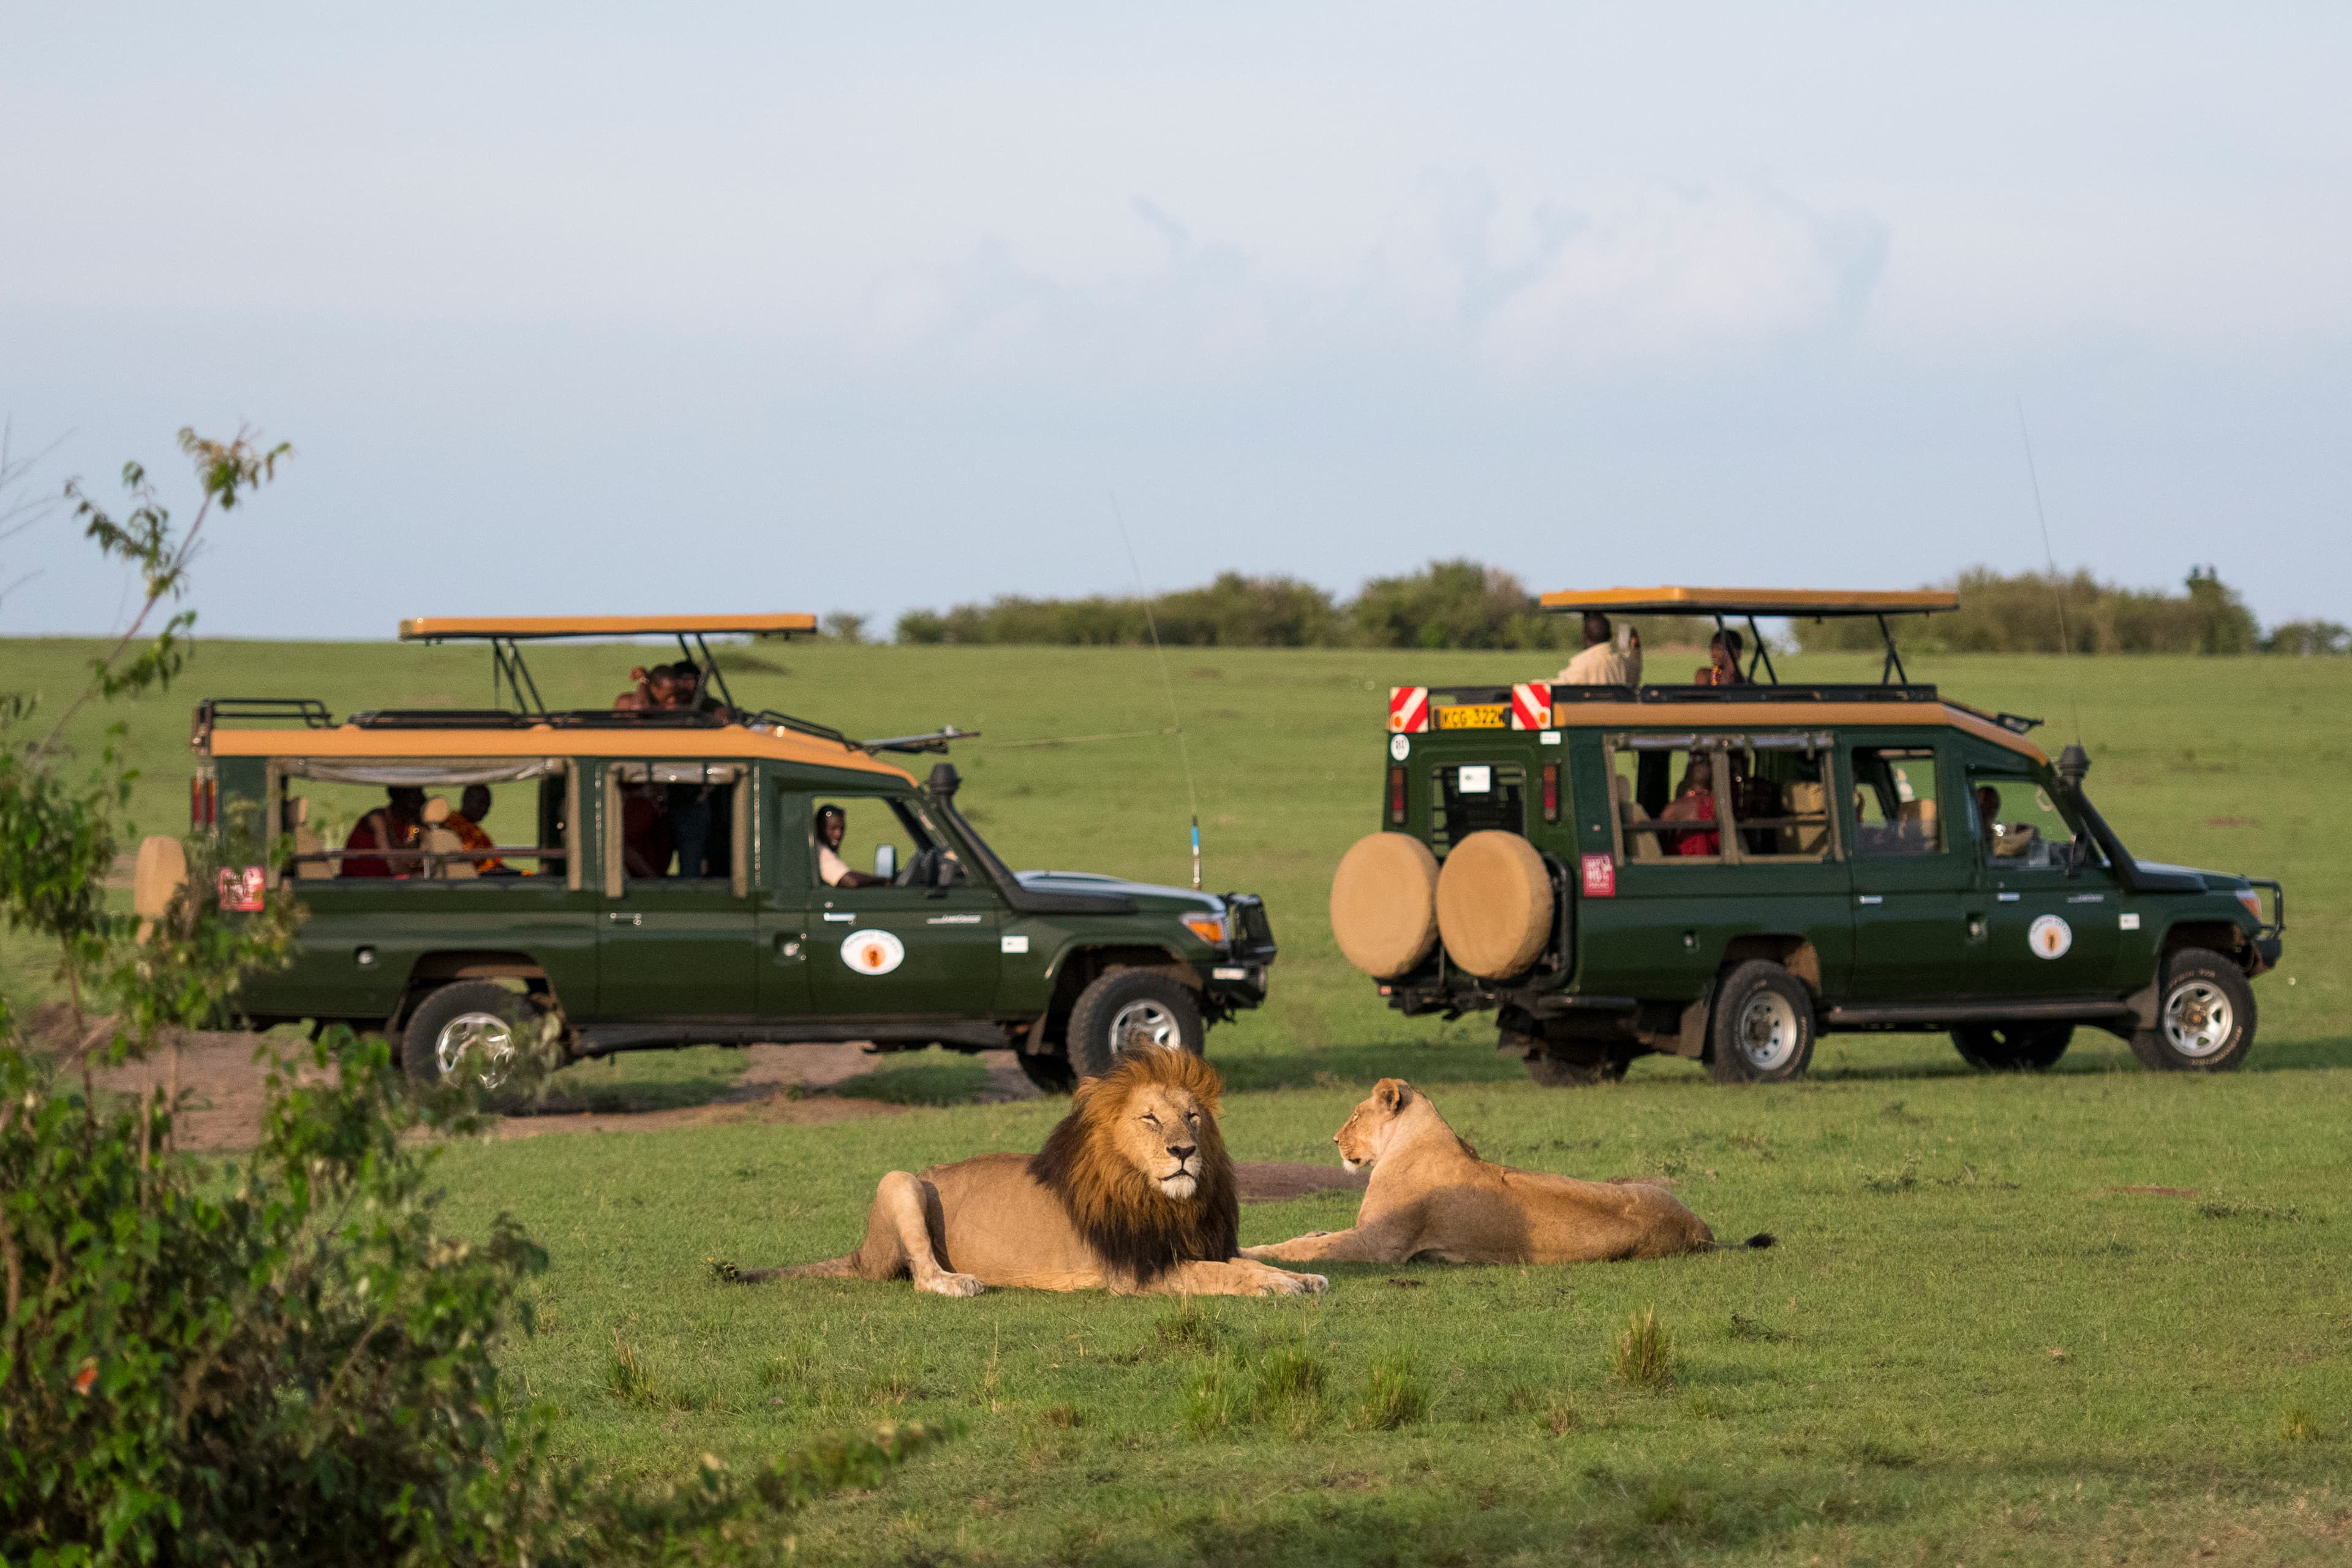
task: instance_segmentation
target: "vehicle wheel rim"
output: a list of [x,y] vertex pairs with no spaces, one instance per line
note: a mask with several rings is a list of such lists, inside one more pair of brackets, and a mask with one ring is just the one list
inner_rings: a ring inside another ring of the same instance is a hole
[[2168,1044],[2180,1055],[2196,1060],[2217,1055],[2225,1047],[2233,1031],[2234,1013],[2227,994],[2210,982],[2197,979],[2177,986],[2167,999],[2162,1023]]
[[1115,1015],[1110,1025],[1110,1044],[1113,1054],[1150,1047],[1173,1050],[1182,1048],[1181,1028],[1174,1013],[1163,1005],[1152,1000],[1139,1000],[1127,1005]]
[[1737,1026],[1737,1046],[1746,1062],[1758,1072],[1772,1072],[1786,1067],[1795,1057],[1800,1040],[1797,1015],[1787,998],[1769,991],[1752,995],[1741,1008]]
[[512,1025],[497,1015],[486,1012],[468,1012],[448,1021],[436,1037],[436,1058],[440,1076],[448,1079],[469,1054],[478,1065],[478,1084],[485,1089],[496,1089],[506,1079],[515,1054]]

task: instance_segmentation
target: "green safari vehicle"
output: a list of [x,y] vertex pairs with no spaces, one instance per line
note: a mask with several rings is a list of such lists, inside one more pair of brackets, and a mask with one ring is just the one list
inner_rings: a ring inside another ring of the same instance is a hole
[[1954,608],[1952,595],[1654,588],[1546,595],[1553,610],[1747,616],[1754,654],[1721,685],[1554,684],[1391,690],[1380,828],[1349,849],[1332,883],[1331,919],[1342,950],[1406,1016],[1496,1011],[1501,1041],[1546,1086],[1611,1080],[1649,1051],[1695,1059],[1721,1082],[1780,1081],[1804,1074],[1821,1033],[1947,1030],[1962,1058],[1979,1069],[2049,1068],[2085,1025],[2123,1037],[2147,1068],[2213,1072],[2242,1063],[2256,1032],[2252,979],[2279,962],[2284,918],[2280,883],[2143,861],[2129,852],[2084,793],[2088,757],[2072,745],[2054,763],[2026,736],[2037,721],[1980,711],[1907,679],[1890,634],[1878,685],[1780,685],[1754,623],[1760,616],[1894,616]]
[[[1076,873],[1011,871],[957,809],[958,771],[941,761],[921,784],[884,754],[943,751],[962,731],[860,742],[806,721],[735,707],[705,637],[812,630],[807,616],[408,620],[404,641],[487,640],[494,652],[493,708],[476,710],[381,710],[334,720],[312,699],[207,699],[195,709],[194,816],[220,843],[223,906],[257,910],[269,898],[297,898],[308,911],[290,967],[250,980],[238,1002],[253,1024],[338,1020],[389,1034],[410,1072],[432,1079],[473,1054],[494,1080],[524,1026],[550,1017],[572,1058],[693,1044],[861,1041],[884,1048],[1011,1049],[1034,1082],[1057,1090],[1143,1045],[1202,1052],[1207,1026],[1262,1004],[1276,949],[1262,901]],[[541,702],[522,651],[535,638],[675,634],[685,658],[673,705],[551,712]]]

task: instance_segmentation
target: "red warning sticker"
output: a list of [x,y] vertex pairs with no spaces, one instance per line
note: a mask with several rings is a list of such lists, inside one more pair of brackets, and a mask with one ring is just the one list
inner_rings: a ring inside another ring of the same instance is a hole
[[1510,727],[1515,730],[1542,730],[1550,727],[1552,713],[1549,684],[1545,682],[1516,683],[1512,689]]
[[1428,698],[1429,689],[1422,687],[1394,687],[1390,689],[1389,728],[1394,732],[1423,732],[1428,729],[1430,713]]
[[1614,859],[1609,854],[1586,854],[1581,857],[1581,892],[1586,898],[1614,898]]

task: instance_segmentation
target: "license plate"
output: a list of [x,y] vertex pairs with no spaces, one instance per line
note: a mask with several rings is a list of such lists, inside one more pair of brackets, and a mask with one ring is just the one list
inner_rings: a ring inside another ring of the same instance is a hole
[[1436,712],[1437,728],[1441,730],[1481,729],[1504,729],[1508,704],[1472,704],[1437,708]]

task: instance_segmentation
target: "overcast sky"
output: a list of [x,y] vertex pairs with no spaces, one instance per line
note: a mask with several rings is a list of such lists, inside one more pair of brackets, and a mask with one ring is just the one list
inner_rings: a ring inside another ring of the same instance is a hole
[[[1336,589],[1456,553],[1508,566],[1537,589],[1665,582],[1895,587],[2042,558],[2017,416],[2027,416],[2058,563],[2148,586],[2211,562],[2268,622],[2352,611],[2352,7],[2027,6],[1212,6],[597,7],[0,6],[0,404],[45,488],[140,457],[184,501],[173,432],[254,424],[299,454],[263,501],[224,521],[197,586],[212,634],[388,636],[402,615],[846,608],[877,615],[993,595],[1129,590],[1114,492],[1155,589],[1231,570],[1297,574]],[[60,515],[0,546],[0,632],[104,630],[123,598]]]

